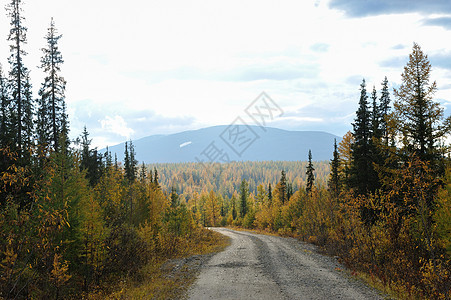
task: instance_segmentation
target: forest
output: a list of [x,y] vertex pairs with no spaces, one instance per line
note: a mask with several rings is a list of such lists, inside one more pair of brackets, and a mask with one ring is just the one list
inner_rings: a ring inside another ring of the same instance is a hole
[[111,157],[102,157],[90,145],[89,133],[85,130],[76,141],[68,141],[69,126],[65,101],[65,80],[61,73],[63,57],[57,45],[61,37],[52,19],[45,38],[47,46],[42,49],[41,68],[46,75],[40,87],[38,97],[34,98],[30,81],[30,71],[23,62],[27,28],[23,24],[21,1],[13,0],[6,8],[11,21],[9,39],[11,54],[8,60],[10,67],[7,77],[0,67],[0,299],[77,299],[81,298],[102,299],[108,296],[114,298],[131,296],[126,292],[145,280],[150,280],[154,289],[146,291],[148,295],[171,295],[172,281],[157,277],[161,265],[169,258],[212,252],[224,242],[218,235],[201,227],[195,222],[186,206],[179,202],[177,195],[165,193],[159,184],[156,170],[152,180],[142,177],[137,179],[132,144],[129,152],[131,156],[124,165],[114,164]]
[[86,128],[74,142],[69,139],[70,126],[66,110],[65,95],[66,82],[60,71],[64,61],[58,46],[61,37],[52,19],[45,38],[47,46],[42,49],[41,68],[45,75],[37,97],[33,96],[29,70],[23,62],[27,31],[19,0],[12,0],[6,9],[12,25],[7,40],[10,46],[9,69],[7,74],[0,68],[0,299],[98,298],[123,296],[124,281],[140,282],[147,271],[171,258],[213,251],[220,241],[218,236],[203,227],[208,226],[232,226],[295,237],[319,246],[330,255],[338,256],[352,270],[363,274],[394,292],[397,298],[449,299],[451,258],[451,165],[448,139],[451,129],[451,117],[444,117],[444,110],[434,98],[437,87],[430,77],[432,65],[416,42],[401,75],[402,84],[391,93],[387,78],[383,79],[379,93],[375,86],[369,93],[364,79],[361,84],[358,106],[352,128],[339,143],[331,146],[333,158],[330,162],[317,162],[310,151],[304,162],[235,162],[208,166],[192,163],[147,165],[138,163],[132,141],[125,143],[125,160],[119,163],[112,152],[100,153],[93,147]]

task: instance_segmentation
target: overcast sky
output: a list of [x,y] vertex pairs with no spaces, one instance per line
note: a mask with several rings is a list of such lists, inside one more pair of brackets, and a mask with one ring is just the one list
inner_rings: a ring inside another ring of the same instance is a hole
[[[445,107],[451,107],[451,0],[386,0],[370,1],[350,0],[308,1],[292,0],[220,1],[78,0],[27,0],[23,6],[28,35],[26,65],[30,69],[35,91],[39,89],[43,76],[37,68],[50,18],[54,18],[58,30],[63,36],[59,44],[65,61],[61,72],[67,81],[66,99],[69,113],[72,137],[78,136],[85,124],[96,146],[113,145],[128,139],[136,139],[153,134],[164,134],[216,125],[228,125],[239,115],[249,122],[243,110],[264,90],[285,112],[268,125],[293,130],[322,130],[341,136],[351,129],[359,97],[359,85],[364,77],[370,91],[374,84],[379,92],[384,75],[388,77],[391,89],[401,83],[401,75],[414,41],[429,55],[433,68],[432,78],[438,82],[436,98]],[[0,16],[0,61],[8,71],[9,44],[6,40],[10,22],[4,9]],[[3,8],[10,0],[0,0]]]

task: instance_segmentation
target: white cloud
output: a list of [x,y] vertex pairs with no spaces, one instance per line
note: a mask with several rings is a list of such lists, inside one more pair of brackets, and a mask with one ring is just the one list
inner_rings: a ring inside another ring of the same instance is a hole
[[134,132],[134,130],[128,127],[127,124],[124,119],[120,116],[117,115],[113,117],[107,116],[106,117],[106,118],[100,121],[100,122],[102,129],[109,133],[113,133],[121,136],[127,139],[131,138],[130,137]]
[[[347,18],[345,13],[328,8],[328,1],[288,1],[260,0],[219,2],[206,0],[182,1],[178,0],[158,1],[134,0],[127,1],[107,0],[41,0],[25,2],[24,14],[28,28],[28,43],[24,49],[30,53],[24,62],[30,68],[35,90],[39,88],[43,75],[34,67],[39,64],[40,50],[45,44],[44,36],[52,15],[61,34],[60,46],[65,62],[61,72],[68,82],[66,96],[72,124],[86,123],[97,128],[87,129],[94,134],[94,144],[121,142],[125,138],[139,138],[156,129],[168,131],[231,123],[237,116],[243,116],[244,110],[262,91],[266,91],[286,112],[298,112],[293,118],[276,124],[282,128],[301,129],[318,127],[319,119],[339,118],[337,111],[346,119],[347,114],[354,114],[359,95],[359,86],[349,78],[365,78],[370,90],[374,84],[378,90],[385,75],[391,83],[399,83],[402,67],[382,64],[390,59],[403,57],[407,60],[413,41],[418,42],[426,53],[439,54],[451,48],[451,32],[441,27],[424,25],[425,14],[418,13],[383,15],[361,18]],[[129,116],[141,111],[153,111],[153,115],[161,124],[142,126],[143,122],[131,120]],[[450,81],[450,69],[434,69],[432,77],[441,86]],[[100,108],[88,123],[89,114],[79,116],[79,106],[87,101]],[[339,126],[324,123],[322,129],[342,136],[350,128],[351,124]],[[9,21],[4,13],[0,13],[0,38],[5,40],[9,30]],[[4,42],[0,44],[0,61],[8,70],[9,43]],[[442,101],[451,101],[451,88],[445,88],[436,94]],[[315,104],[315,109],[305,116],[305,106]],[[175,119],[184,119],[190,122],[177,123]],[[102,129],[108,137],[102,136]]]

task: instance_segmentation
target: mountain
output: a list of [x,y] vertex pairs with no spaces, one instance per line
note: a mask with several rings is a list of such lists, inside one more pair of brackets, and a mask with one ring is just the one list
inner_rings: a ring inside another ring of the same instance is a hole
[[[286,161],[307,160],[308,150],[312,150],[313,161],[328,160],[332,158],[334,138],[338,142],[342,139],[339,137],[325,132],[315,131],[289,131],[275,128],[243,125],[223,125],[165,135],[154,135],[142,138],[133,142],[135,147],[136,157],[139,162],[154,163],[194,162],[199,161],[207,162],[246,161],[260,161],[277,160]],[[124,143],[109,147],[112,154],[116,153],[120,162],[124,159]],[[100,153],[106,152],[103,148]]]

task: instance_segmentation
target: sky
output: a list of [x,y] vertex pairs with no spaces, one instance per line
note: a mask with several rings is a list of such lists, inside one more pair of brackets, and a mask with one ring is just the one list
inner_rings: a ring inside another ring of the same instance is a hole
[[[64,60],[61,75],[67,80],[66,97],[72,138],[79,136],[85,125],[93,140],[92,145],[100,148],[155,134],[166,134],[216,125],[229,125],[239,116],[250,126],[253,122],[244,111],[264,90],[283,112],[266,125],[289,130],[319,130],[342,136],[351,129],[360,94],[360,84],[365,78],[369,92],[374,87],[380,92],[382,80],[387,76],[391,90],[401,85],[401,75],[414,42],[418,43],[430,59],[432,66],[431,78],[437,82],[438,90],[435,98],[445,109],[445,116],[451,112],[451,0],[389,0],[367,1],[356,0],[300,1],[267,0],[227,1],[197,0],[193,1],[115,0],[25,0],[23,6],[27,36],[25,65],[30,69],[36,97],[44,76],[38,67],[51,17],[62,37],[59,44]],[[0,16],[0,62],[8,71],[9,43],[6,39],[9,31],[9,20],[4,9]],[[0,0],[3,7],[10,1]]]

